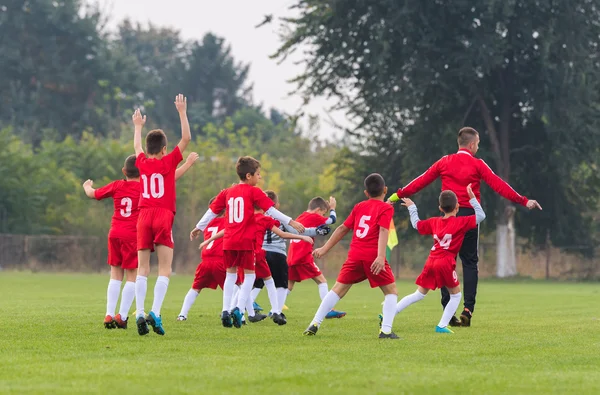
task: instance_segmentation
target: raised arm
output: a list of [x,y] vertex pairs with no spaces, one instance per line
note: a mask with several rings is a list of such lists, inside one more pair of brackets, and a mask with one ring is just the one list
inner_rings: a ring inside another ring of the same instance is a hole
[[419,176],[410,182],[403,188],[398,188],[397,195],[400,197],[408,197],[418,192],[434,181],[439,177],[440,173],[440,159],[432,165],[429,169]]
[[335,224],[335,223],[337,219],[336,211],[335,211],[337,204],[336,199],[332,196],[330,196],[329,203],[330,209],[330,213],[329,217],[326,222],[327,225]]
[[324,246],[313,251],[313,255],[318,258],[320,258],[327,254],[331,248],[332,248],[352,230],[343,224],[336,229],[332,235],[328,240]]
[[199,157],[197,153],[193,152],[188,155],[188,156],[184,164],[177,168],[175,174],[175,179],[176,181],[188,171],[195,163],[195,162]]
[[182,134],[180,142],[178,144],[179,149],[183,153],[191,140],[191,135],[189,123],[187,116],[187,98],[181,94],[178,94],[175,99],[175,105],[179,114],[181,125],[181,130]]
[[95,199],[95,190],[93,187],[93,182],[90,178],[83,183],[83,187],[86,195],[88,198]]
[[146,115],[142,116],[140,110],[136,109],[132,117],[132,119],[134,126],[134,148],[136,157],[141,153],[143,153],[142,140],[141,134],[144,125],[146,121]]
[[486,218],[486,215],[480,204],[477,200],[476,197],[473,192],[471,187],[471,183],[467,187],[467,191],[470,199],[469,202],[474,209],[476,218],[476,223],[479,224]]

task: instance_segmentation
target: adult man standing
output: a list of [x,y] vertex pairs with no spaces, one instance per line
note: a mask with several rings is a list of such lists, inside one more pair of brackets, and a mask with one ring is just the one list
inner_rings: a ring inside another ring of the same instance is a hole
[[[460,207],[458,216],[474,215],[474,210],[470,205],[466,188],[470,183],[477,200],[481,202],[480,193],[480,184],[481,180],[487,183],[494,191],[510,201],[520,204],[530,209],[537,208],[542,209],[536,200],[530,200],[519,194],[507,183],[494,173],[484,161],[475,157],[480,142],[479,133],[471,127],[465,127],[459,130],[457,142],[459,149],[457,153],[444,156],[436,162],[424,173],[397,191],[398,198],[408,197],[416,193],[441,176],[443,190],[451,190],[457,195]],[[478,245],[479,227],[467,232],[459,253],[462,262],[464,281],[464,308],[459,320],[453,315],[450,326],[470,326],[475,305],[478,279]],[[450,298],[447,288],[441,288],[442,304],[445,308]]]

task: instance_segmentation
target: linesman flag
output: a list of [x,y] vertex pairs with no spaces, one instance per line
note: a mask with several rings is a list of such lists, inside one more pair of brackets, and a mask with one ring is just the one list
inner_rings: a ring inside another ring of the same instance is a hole
[[391,256],[392,249],[393,250],[398,244],[398,239],[394,222],[392,217],[392,220],[389,229],[389,234],[386,251],[386,258],[389,263]]

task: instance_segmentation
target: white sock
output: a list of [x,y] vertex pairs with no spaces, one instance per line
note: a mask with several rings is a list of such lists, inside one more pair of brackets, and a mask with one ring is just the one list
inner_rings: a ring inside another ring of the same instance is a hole
[[136,309],[136,316],[144,316],[145,313],[144,308],[145,299],[147,291],[147,277],[145,276],[137,275],[136,280],[135,287]]
[[254,273],[245,274],[244,282],[242,283],[239,294],[237,306],[241,313],[243,312],[246,306],[246,304],[250,296],[250,293],[256,277]]
[[128,281],[124,286],[122,291],[120,309],[119,314],[121,315],[121,319],[126,320],[128,316],[129,312],[135,296],[135,282]]
[[110,279],[107,289],[107,302],[106,315],[109,315],[114,318],[115,314],[116,307],[118,300],[120,291],[121,281],[112,279]]
[[392,332],[393,321],[396,314],[397,295],[389,294],[385,296],[383,307],[383,317],[381,331],[386,334]]
[[271,312],[275,313],[276,312],[281,313],[281,311],[277,311],[278,308],[279,310],[279,305],[278,301],[277,290],[275,286],[274,280],[272,278],[264,281],[265,287],[267,288],[268,296],[271,306]]
[[316,324],[319,326],[325,318],[328,312],[332,310],[340,299],[340,297],[333,291],[329,291],[325,296],[322,301],[313,319],[312,323]]
[[277,311],[280,315],[281,314],[288,294],[289,293],[287,288],[277,288],[277,300],[278,302]]
[[400,313],[404,309],[412,304],[417,302],[421,300],[426,296],[417,290],[412,294],[408,295],[401,299],[398,303],[396,307],[396,314]]
[[246,306],[245,308],[248,313],[248,316],[254,316],[256,313],[253,307],[253,302],[250,297],[248,297],[246,302]]
[[251,298],[252,302],[254,302],[258,296],[262,288],[253,288],[251,292]]
[[199,293],[195,290],[194,289],[190,289],[186,295],[183,303],[181,311],[179,315],[187,318],[190,309],[194,303]]
[[154,298],[153,305],[151,310],[156,316],[160,316],[161,309],[165,298],[169,283],[169,278],[165,276],[159,276],[155,285],[154,292]]
[[450,295],[450,300],[446,306],[443,313],[442,317],[438,325],[441,328],[447,327],[452,317],[456,312],[459,306],[462,295],[459,291],[459,293]]
[[231,302],[234,295],[234,292],[236,285],[235,283],[237,279],[237,273],[226,273],[226,277],[223,288],[223,311],[231,311]]
[[322,301],[327,294],[328,294],[328,285],[325,281],[325,283],[322,283],[318,284],[318,286],[319,294]]

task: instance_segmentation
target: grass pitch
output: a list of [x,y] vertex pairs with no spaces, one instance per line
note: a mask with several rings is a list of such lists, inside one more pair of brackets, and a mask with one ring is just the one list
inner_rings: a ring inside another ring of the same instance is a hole
[[[166,336],[160,337],[152,332],[144,337],[138,336],[132,318],[128,331],[103,329],[107,275],[71,274],[40,274],[1,272],[0,277],[0,392],[5,393],[227,393],[299,393],[462,394],[521,393],[600,394],[600,284],[490,281],[480,283],[477,308],[472,328],[457,328],[453,336],[433,333],[441,313],[437,291],[396,317],[393,330],[403,338],[399,341],[379,340],[377,315],[381,309],[382,293],[363,284],[354,287],[337,307],[348,312],[346,318],[325,321],[316,337],[301,336],[319,305],[318,291],[313,282],[299,284],[288,299],[288,325],[279,327],[268,320],[238,329],[225,329],[220,326],[221,291],[202,291],[186,322],[174,321],[193,278],[189,276],[173,276],[162,313]],[[414,292],[415,286],[409,282],[398,282],[400,296]],[[147,309],[151,304],[155,276],[149,279]],[[266,290],[257,299],[264,308],[268,306]]]

